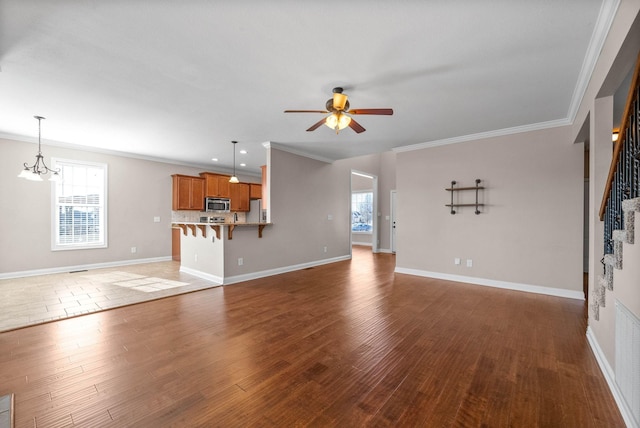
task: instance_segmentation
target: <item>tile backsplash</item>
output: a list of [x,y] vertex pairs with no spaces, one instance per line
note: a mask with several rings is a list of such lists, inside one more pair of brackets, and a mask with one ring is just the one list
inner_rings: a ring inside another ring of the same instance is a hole
[[[177,211],[172,211],[171,222],[199,222],[201,217],[211,217],[209,216],[218,217],[225,217],[225,222],[232,223],[234,222],[234,213],[211,213],[187,210],[179,210]],[[237,218],[238,218],[237,222],[246,222],[246,213],[242,212],[237,212]]]

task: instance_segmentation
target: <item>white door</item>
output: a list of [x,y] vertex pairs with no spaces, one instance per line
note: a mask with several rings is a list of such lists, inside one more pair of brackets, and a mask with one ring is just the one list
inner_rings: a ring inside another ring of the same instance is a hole
[[392,190],[390,193],[390,201],[391,205],[390,209],[391,217],[390,226],[391,228],[390,233],[391,249],[392,253],[396,254],[396,191]]

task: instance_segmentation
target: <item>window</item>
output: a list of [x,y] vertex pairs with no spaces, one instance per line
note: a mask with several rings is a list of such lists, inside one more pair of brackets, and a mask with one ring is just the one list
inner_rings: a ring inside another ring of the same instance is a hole
[[369,190],[364,192],[352,192],[352,204],[351,208],[352,214],[352,232],[372,233],[373,209],[373,193]]
[[60,168],[61,181],[53,183],[53,225],[52,250],[103,248],[107,247],[106,218],[106,199],[107,165],[103,164],[59,159],[53,159],[54,168]]

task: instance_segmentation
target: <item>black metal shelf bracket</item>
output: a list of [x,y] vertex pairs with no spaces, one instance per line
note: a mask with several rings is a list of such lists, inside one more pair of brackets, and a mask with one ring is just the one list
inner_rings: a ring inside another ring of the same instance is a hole
[[476,179],[475,181],[476,185],[475,192],[475,214],[479,216],[480,212],[478,208],[479,206],[478,199],[479,185],[481,181],[480,179]]
[[[450,188],[444,189],[451,193],[451,203],[446,205],[446,206],[451,208],[450,212],[453,216],[456,212],[455,207],[470,206],[475,207],[475,214],[478,215],[482,212],[478,208],[484,206],[484,204],[479,203],[479,190],[483,190],[484,186],[480,186],[481,180],[476,178],[474,187],[454,187],[458,183],[452,180]],[[454,204],[454,192],[462,191],[466,191],[469,190],[475,190],[475,204]]]
[[454,208],[455,206],[453,202],[454,196],[454,192],[456,181],[452,181],[451,184],[451,206],[450,204],[451,209],[450,213],[453,215],[457,214]]

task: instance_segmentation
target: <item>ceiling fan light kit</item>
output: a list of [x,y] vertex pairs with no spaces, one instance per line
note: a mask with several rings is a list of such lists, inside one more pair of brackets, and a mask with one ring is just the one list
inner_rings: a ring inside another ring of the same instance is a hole
[[341,130],[347,127],[352,121],[351,117],[347,115],[340,112],[336,112],[338,113],[333,113],[325,119],[325,125],[334,130],[338,133],[340,129]]
[[389,108],[371,109],[349,109],[350,106],[347,95],[343,93],[343,88],[337,87],[333,89],[333,97],[326,102],[326,110],[285,110],[284,113],[330,113],[330,115],[311,126],[307,131],[313,131],[323,124],[336,131],[336,133],[345,128],[349,127],[357,133],[365,132],[365,128],[355,121],[349,115],[363,114],[374,115],[393,115],[393,109]]

